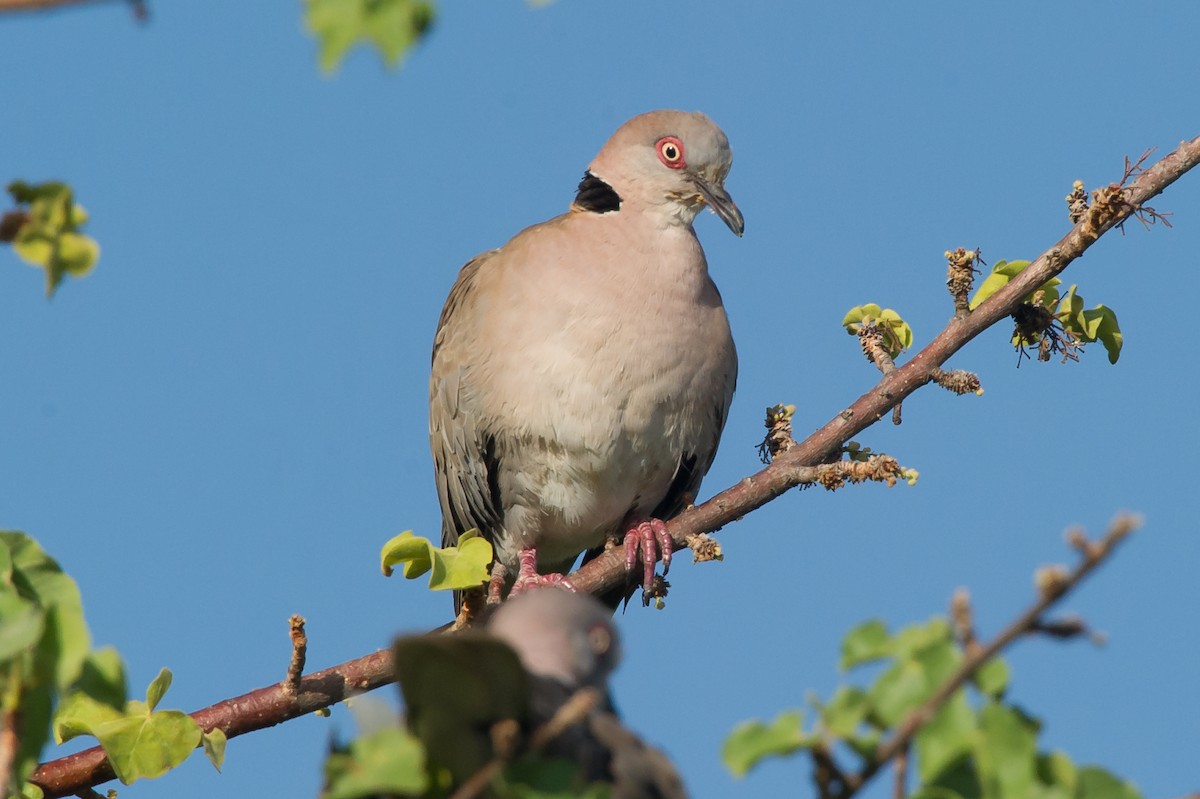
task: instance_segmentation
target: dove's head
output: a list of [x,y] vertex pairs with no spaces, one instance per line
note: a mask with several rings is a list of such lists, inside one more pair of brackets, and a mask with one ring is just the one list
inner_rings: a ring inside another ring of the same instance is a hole
[[661,110],[642,114],[628,121],[616,131],[590,165],[576,203],[581,204],[589,179],[602,181],[616,196],[604,195],[610,206],[619,203],[618,207],[599,208],[593,210],[613,210],[656,211],[689,226],[702,207],[709,206],[739,237],[745,229],[743,216],[723,186],[732,162],[732,154],[727,137],[707,116],[698,112]]
[[507,643],[515,650],[524,666],[530,673],[555,679],[574,689],[585,687],[604,688],[608,677],[620,658],[619,642],[610,611],[591,596],[555,587],[532,588],[503,603],[497,610],[488,625],[489,632]]

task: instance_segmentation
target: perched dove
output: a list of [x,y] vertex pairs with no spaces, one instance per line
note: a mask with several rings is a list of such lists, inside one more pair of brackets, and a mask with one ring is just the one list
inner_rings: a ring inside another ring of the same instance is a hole
[[430,435],[443,518],[443,545],[454,545],[462,532],[475,528],[494,545],[496,560],[516,576],[514,590],[559,581],[581,552],[600,549],[608,540],[623,542],[630,571],[642,555],[644,591],[650,590],[660,549],[665,573],[673,546],[661,520],[676,514],[693,498],[714,457],[735,386],[737,362],[726,314],[691,223],[707,205],[740,237],[745,221],[723,185],[733,159],[726,135],[703,113],[657,111],[637,116],[620,127],[588,167],[569,212],[523,231],[501,248],[477,256],[462,268],[440,316],[432,356]]
[[[535,757],[567,760],[575,765],[579,788],[597,782],[609,785],[611,799],[682,799],[688,795],[677,772],[663,752],[649,746],[619,721],[608,698],[607,679],[619,660],[620,648],[610,611],[592,597],[552,588],[535,588],[500,605],[485,632],[418,636],[398,639],[393,650],[409,726],[423,742],[431,762],[449,771],[456,786],[475,776],[496,754],[496,735],[506,722],[515,722],[526,757],[530,745],[552,719],[564,726],[539,744]],[[564,705],[591,690],[593,706],[555,718]]]

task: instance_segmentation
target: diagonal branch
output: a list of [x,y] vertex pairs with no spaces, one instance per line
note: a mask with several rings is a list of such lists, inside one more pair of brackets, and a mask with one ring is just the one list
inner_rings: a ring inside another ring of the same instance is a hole
[[921,706],[914,709],[897,727],[893,735],[877,747],[872,758],[861,771],[847,777],[845,789],[837,799],[849,799],[870,779],[890,762],[904,756],[917,733],[966,682],[985,664],[1021,636],[1036,632],[1045,612],[1060,600],[1110,556],[1117,546],[1140,525],[1140,519],[1132,515],[1122,515],[1114,520],[1103,537],[1078,548],[1082,556],[1075,568],[1058,579],[1044,582],[1040,587],[1039,598],[1024,612],[1014,620],[993,640],[968,652],[961,665]]
[[[1200,162],[1200,136],[1184,143],[1141,174],[1122,190],[1124,201],[1110,214],[1090,213],[1004,287],[963,318],[954,318],[930,343],[905,364],[889,373],[873,388],[806,439],[780,455],[769,466],[669,521],[667,527],[678,547],[686,547],[689,536],[714,531],[769,502],[800,483],[802,470],[831,459],[845,443],[880,419],[905,398],[929,382],[951,356],[993,324],[1010,315],[1028,294],[1061,272],[1103,234],[1127,219]],[[619,587],[626,581],[623,553],[610,551],[593,560],[569,578],[579,590],[599,594]]]
[[[666,523],[677,547],[685,547],[696,534],[715,531],[801,484],[816,479],[815,467],[832,458],[847,441],[880,419],[913,392],[931,381],[951,356],[994,323],[1010,315],[1026,294],[1061,272],[1103,234],[1135,214],[1143,205],[1200,163],[1200,137],[1187,141],[1144,172],[1120,192],[1125,202],[1103,219],[1089,212],[1065,237],[966,317],[953,319],[931,343],[805,440],[778,455],[769,466]],[[205,731],[220,727],[228,738],[281,723],[394,681],[390,653],[380,651],[302,678],[294,697],[276,683],[190,714]],[[66,796],[115,777],[99,746],[41,765],[30,780],[44,788],[47,797]],[[569,578],[578,590],[598,594],[622,586],[627,578],[623,553],[618,549],[597,557]],[[0,0],[0,11],[8,4],[15,0]]]

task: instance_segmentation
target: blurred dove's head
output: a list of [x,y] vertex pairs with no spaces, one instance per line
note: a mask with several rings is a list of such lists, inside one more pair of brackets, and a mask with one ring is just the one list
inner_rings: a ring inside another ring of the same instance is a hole
[[574,689],[585,687],[604,688],[608,677],[620,659],[619,642],[610,611],[592,597],[555,587],[533,588],[503,603],[488,623],[488,630],[513,648],[529,673],[555,679]]

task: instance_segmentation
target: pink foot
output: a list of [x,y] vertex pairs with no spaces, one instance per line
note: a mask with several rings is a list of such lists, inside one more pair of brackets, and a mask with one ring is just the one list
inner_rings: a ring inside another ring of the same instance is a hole
[[653,585],[655,573],[655,566],[660,550],[664,577],[669,570],[673,549],[673,541],[662,521],[657,519],[648,519],[630,527],[625,536],[624,543],[627,570],[632,571],[636,566],[640,549],[643,569],[643,580],[642,584],[644,601],[648,601]]
[[510,597],[515,596],[531,588],[543,586],[557,586],[573,592],[577,590],[573,585],[564,575],[556,573],[542,575],[537,572],[537,556],[535,548],[529,547],[520,550],[518,575],[509,594]]

